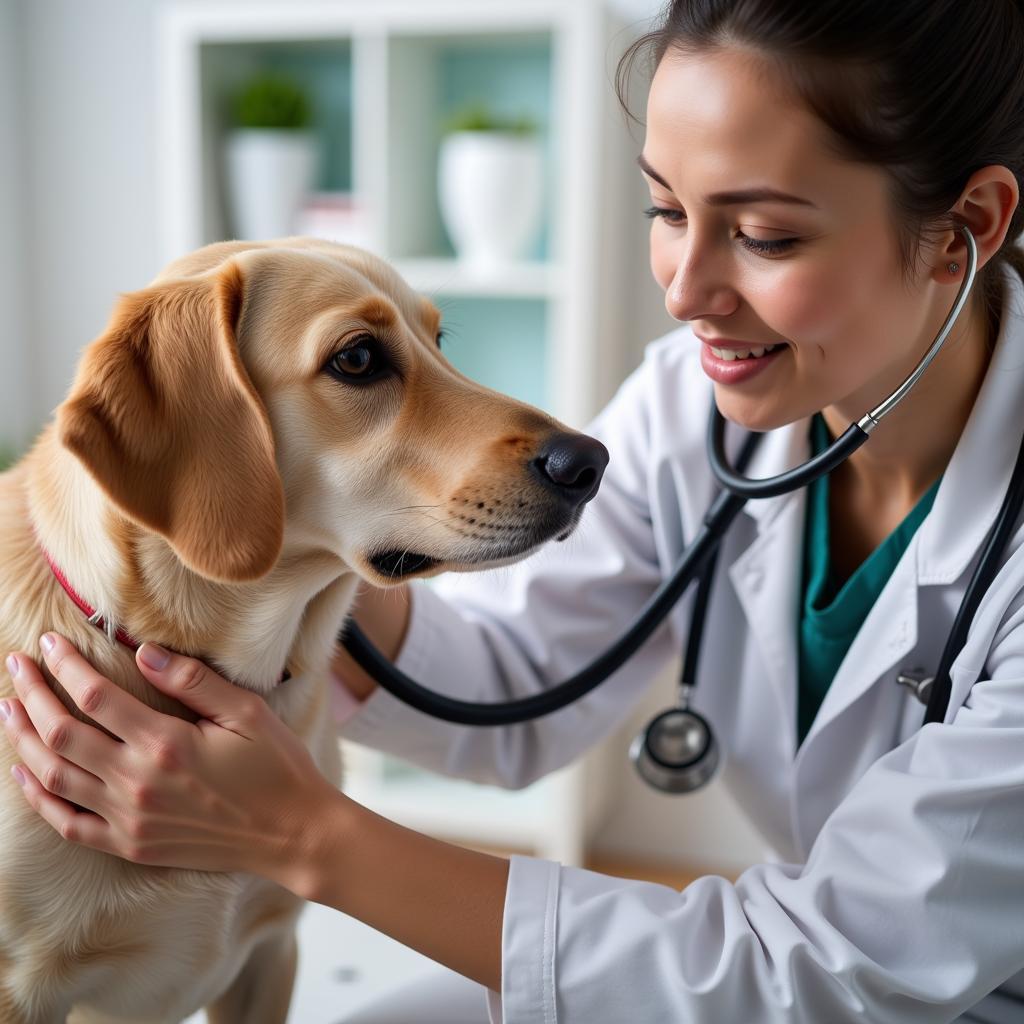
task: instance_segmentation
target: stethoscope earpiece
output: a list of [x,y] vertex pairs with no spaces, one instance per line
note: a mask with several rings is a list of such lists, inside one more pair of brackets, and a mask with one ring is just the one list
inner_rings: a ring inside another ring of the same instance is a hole
[[633,740],[629,755],[642,779],[656,789],[676,795],[691,793],[702,787],[713,777],[719,763],[719,748],[709,725],[704,717],[683,705],[665,711],[656,716]]

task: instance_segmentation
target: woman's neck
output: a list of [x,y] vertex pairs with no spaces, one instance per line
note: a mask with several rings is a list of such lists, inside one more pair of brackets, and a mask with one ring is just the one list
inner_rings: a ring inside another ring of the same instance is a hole
[[[873,503],[910,510],[946,468],[969,417],[987,371],[996,337],[980,301],[970,305],[970,317],[957,324],[935,359],[905,399],[874,429],[869,440],[833,474],[833,479],[846,493],[855,492]],[[869,407],[854,409],[845,404],[827,407],[822,414],[833,436],[837,436],[866,413]],[[946,316],[945,309],[937,312],[933,332],[937,332]],[[884,382],[891,390],[901,381]],[[874,396],[874,405],[886,396],[882,394]]]

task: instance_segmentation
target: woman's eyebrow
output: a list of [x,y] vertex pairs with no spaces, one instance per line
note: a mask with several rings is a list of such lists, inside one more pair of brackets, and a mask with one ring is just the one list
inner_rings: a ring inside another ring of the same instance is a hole
[[[779,202],[807,206],[817,210],[817,205],[807,199],[777,190],[768,188],[760,188],[716,193],[702,197],[706,205],[718,206],[745,203],[768,202]],[[671,192],[671,187],[660,174],[653,169],[644,156],[640,154],[637,159],[638,164],[645,174]]]
[[642,152],[637,158],[637,162],[643,172],[648,176],[671,192],[671,187],[659,173],[652,168]]

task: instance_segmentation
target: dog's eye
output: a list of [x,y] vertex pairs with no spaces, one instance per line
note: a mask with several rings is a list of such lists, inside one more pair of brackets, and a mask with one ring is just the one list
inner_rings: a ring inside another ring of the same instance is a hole
[[352,346],[337,354],[334,358],[336,368],[347,375],[359,376],[370,373],[373,368],[373,355],[368,346],[360,344]]
[[350,383],[364,383],[376,379],[391,369],[390,365],[384,355],[378,342],[371,335],[363,335],[331,357],[325,368],[332,376]]
[[445,335],[444,329],[438,329],[436,336],[436,344],[438,349],[442,349],[442,340]]

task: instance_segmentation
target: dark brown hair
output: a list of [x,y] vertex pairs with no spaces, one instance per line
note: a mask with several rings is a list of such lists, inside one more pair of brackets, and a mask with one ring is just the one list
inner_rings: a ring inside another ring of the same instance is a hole
[[[616,90],[626,107],[626,83],[638,55],[649,54],[654,68],[672,48],[686,53],[738,44],[775,62],[797,95],[830,130],[839,152],[849,159],[878,165],[889,171],[904,270],[911,271],[921,242],[930,231],[947,230],[957,222],[950,212],[972,172],[989,165],[1004,165],[1024,187],[1024,0],[674,0],[666,8],[659,27],[633,43],[619,62]],[[1024,251],[1016,243],[1024,227],[1024,205],[1017,205],[1003,247],[979,275],[979,286],[990,318],[999,311],[999,264],[1009,263],[1024,277]]]

